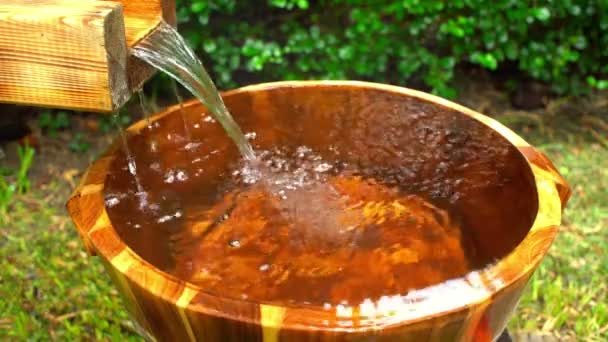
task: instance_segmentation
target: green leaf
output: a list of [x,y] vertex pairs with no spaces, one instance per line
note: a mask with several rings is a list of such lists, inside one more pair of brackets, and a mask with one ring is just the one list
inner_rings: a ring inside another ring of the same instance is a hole
[[472,54],[471,59],[472,62],[479,64],[491,70],[495,70],[497,68],[498,64],[497,60],[493,54],[489,53],[482,53],[476,52]]
[[200,13],[206,10],[207,8],[207,2],[205,1],[196,1],[192,3],[191,7],[191,11],[194,13]]
[[533,12],[536,18],[542,21],[546,21],[551,17],[551,13],[549,9],[545,7],[540,7],[542,8],[535,8]]

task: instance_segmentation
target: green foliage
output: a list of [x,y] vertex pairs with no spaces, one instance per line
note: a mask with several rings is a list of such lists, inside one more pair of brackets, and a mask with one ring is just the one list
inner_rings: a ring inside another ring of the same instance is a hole
[[70,121],[69,117],[67,113],[62,111],[55,113],[50,112],[52,111],[45,111],[40,114],[38,121],[38,126],[42,129],[46,131],[51,137],[55,137],[58,131],[66,129],[70,127]]
[[30,182],[28,178],[28,173],[32,165],[33,159],[35,154],[35,150],[28,145],[23,146],[18,146],[18,155],[20,163],[19,169],[17,173],[17,191],[22,194],[27,193],[30,189]]
[[119,113],[111,115],[105,115],[99,117],[99,127],[102,133],[108,133],[112,131],[117,129],[117,127],[126,127],[131,123],[132,119],[125,110],[121,110]]
[[70,142],[68,146],[72,152],[80,153],[84,153],[88,151],[90,149],[91,145],[88,141],[86,141],[84,134],[80,133],[76,133]]
[[516,65],[522,72],[536,79],[550,83],[557,93],[577,93],[589,87],[607,88],[606,81],[588,81],[608,78],[608,0],[543,0],[537,1],[489,0],[405,0],[395,1],[331,0],[269,0],[262,2],[227,0],[208,1],[204,0],[178,0],[178,17],[181,32],[205,60],[220,87],[233,87],[237,84],[270,80],[323,78],[336,79],[360,79],[426,87],[440,95],[451,97],[456,94],[451,87],[455,66],[461,63],[473,63],[490,70],[498,70],[506,64]]
[[[20,146],[18,148],[18,155],[20,163],[19,169],[15,172],[9,169],[3,168],[0,171],[0,215],[2,218],[6,216],[7,209],[16,193],[24,194],[30,190],[30,181],[28,177],[28,173],[32,165],[35,152],[33,148],[28,145],[24,147]],[[14,181],[8,178],[14,174]]]
[[77,231],[65,213],[64,200],[49,200],[49,198],[61,198],[65,196],[65,183],[53,180],[43,193],[39,188],[29,194],[29,202],[15,201],[6,217],[10,224],[3,232],[0,253],[4,258],[0,273],[0,311],[2,319],[0,323],[0,341],[143,341],[141,337],[137,336],[122,302],[103,267],[100,258],[92,258],[85,252]]
[[6,215],[7,210],[10,203],[17,189],[17,184],[9,183],[3,175],[0,175],[0,223]]
[[588,76],[587,79],[588,84],[593,87],[600,89],[608,89],[608,80],[598,80],[594,77],[592,76]]

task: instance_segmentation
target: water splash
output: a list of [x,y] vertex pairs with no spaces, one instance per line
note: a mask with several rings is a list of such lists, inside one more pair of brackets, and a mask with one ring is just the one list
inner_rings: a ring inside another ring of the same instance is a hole
[[180,83],[200,100],[204,104],[234,142],[245,159],[250,160],[255,160],[255,154],[251,146],[227,109],[214,84],[201,62],[179,33],[171,26],[163,22],[158,27],[156,31],[133,48],[132,53],[137,57],[143,60],[167,74]]

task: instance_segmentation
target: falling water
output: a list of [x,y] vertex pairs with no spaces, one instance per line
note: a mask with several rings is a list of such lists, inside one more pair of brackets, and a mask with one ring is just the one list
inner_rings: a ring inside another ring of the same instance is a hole
[[181,36],[172,26],[162,23],[154,33],[133,48],[134,55],[166,73],[179,82],[200,100],[204,104],[234,142],[245,159],[252,161],[255,160],[255,153],[243,133],[230,114],[211,79],[200,61]]
[[[282,199],[279,204],[282,214],[289,220],[298,220],[318,223],[319,226],[336,226],[339,218],[335,213],[340,199],[332,185],[318,179],[310,184],[302,184],[304,175],[317,173],[317,171],[302,168],[292,174],[288,172],[274,171],[260,159],[258,159],[247,139],[227,109],[214,84],[201,62],[188,46],[181,35],[172,27],[163,22],[154,33],[134,47],[133,54],[143,60],[169,75],[192,93],[206,106],[217,121],[221,124],[228,135],[237,146],[246,162],[241,175],[247,184],[259,183],[269,192]],[[312,198],[324,203],[314,208],[309,205]],[[320,209],[324,209],[325,215],[317,215]],[[174,87],[176,95],[180,101],[179,94]],[[299,190],[297,195],[293,193],[295,189]],[[182,119],[184,114],[182,110]]]
[[138,194],[143,194],[144,192],[142,185],[137,174],[137,168],[135,160],[132,154],[128,145],[127,139],[122,127],[117,113],[112,115],[112,120],[118,131],[121,138],[122,143],[124,152],[126,156],[129,173],[133,176],[135,181]]
[[141,109],[146,121],[146,124],[149,128],[150,124],[150,118],[151,114],[150,110],[147,105],[147,103],[144,92],[142,87],[137,93]]
[[190,140],[191,142],[192,138],[187,122],[185,112],[184,113],[183,99],[180,94],[179,91],[177,83],[173,78],[171,81],[172,89],[178,102],[180,109],[180,114],[183,122],[184,128],[184,132],[189,142]]

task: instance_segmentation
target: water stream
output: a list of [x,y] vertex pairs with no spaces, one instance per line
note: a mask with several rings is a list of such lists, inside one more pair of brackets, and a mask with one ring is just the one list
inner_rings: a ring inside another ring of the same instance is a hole
[[122,145],[127,161],[129,172],[134,178],[138,194],[143,194],[144,190],[140,180],[137,174],[137,168],[135,160],[127,142],[127,138],[119,119],[118,114],[113,114],[112,119],[113,123],[118,131],[121,139]]
[[[248,187],[258,183],[270,194],[280,199],[276,205],[282,217],[289,221],[303,221],[325,227],[334,227],[338,232],[342,216],[340,212],[340,197],[332,185],[326,182],[324,173],[332,169],[331,165],[318,158],[313,160],[315,166],[301,165],[289,170],[272,170],[273,160],[264,160],[265,154],[262,150],[257,157],[248,140],[227,109],[213,82],[199,59],[186,43],[181,35],[170,25],[162,23],[154,33],[136,46],[133,50],[134,55],[167,74],[180,83],[201,101],[237,146],[244,160],[242,169],[235,171]],[[177,85],[174,81],[172,87],[180,106],[180,112],[186,136],[189,142],[183,149],[189,150],[196,144],[192,140],[192,133],[188,127],[182,102]],[[301,159],[313,151],[302,145],[297,152]],[[140,99],[145,113],[147,109],[140,92]],[[284,164],[288,161],[275,159],[276,164]],[[318,202],[312,206],[310,202]]]
[[149,128],[150,124],[150,120],[151,112],[147,104],[147,101],[142,87],[137,93],[137,94],[142,112],[146,121],[146,124]]
[[180,108],[180,112],[181,118],[183,122],[184,128],[184,133],[188,141],[192,142],[192,136],[187,122],[183,104],[183,99],[179,91],[177,83],[173,78],[171,81],[172,91],[173,91]]
[[227,109],[214,84],[201,62],[175,28],[162,22],[155,32],[133,48],[132,53],[136,56],[164,72],[180,83],[200,100],[204,104],[234,142],[245,159],[252,161],[256,159],[253,149]]

